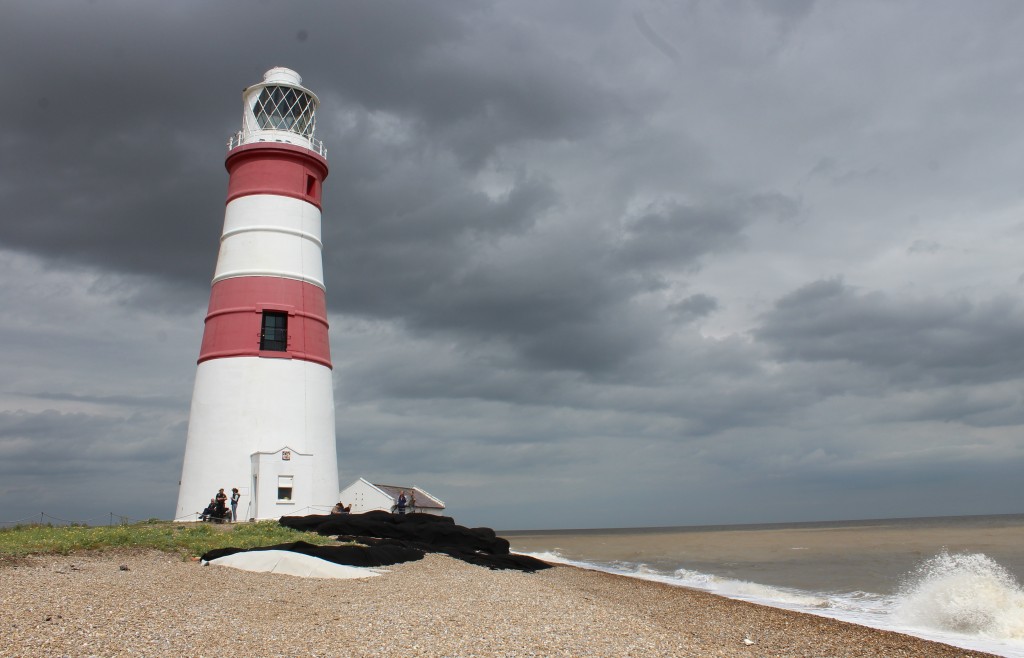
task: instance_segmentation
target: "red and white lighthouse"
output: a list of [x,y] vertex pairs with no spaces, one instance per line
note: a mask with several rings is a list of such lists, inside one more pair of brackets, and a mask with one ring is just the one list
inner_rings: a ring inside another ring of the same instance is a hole
[[333,388],[322,259],[321,224],[321,190],[328,171],[323,144],[314,137],[318,97],[301,85],[301,76],[287,68],[270,69],[262,82],[244,89],[242,129],[229,141],[226,162],[229,180],[224,223],[196,375],[176,515],[184,519],[202,511],[219,489],[239,488],[238,519],[266,519],[299,512],[311,513],[310,506],[331,506],[337,501],[338,485]]

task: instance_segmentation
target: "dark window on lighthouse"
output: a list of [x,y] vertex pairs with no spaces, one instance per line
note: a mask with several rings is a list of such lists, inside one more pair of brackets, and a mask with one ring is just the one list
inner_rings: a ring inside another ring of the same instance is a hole
[[281,312],[264,311],[262,315],[262,324],[261,333],[260,350],[265,351],[287,351],[287,313]]

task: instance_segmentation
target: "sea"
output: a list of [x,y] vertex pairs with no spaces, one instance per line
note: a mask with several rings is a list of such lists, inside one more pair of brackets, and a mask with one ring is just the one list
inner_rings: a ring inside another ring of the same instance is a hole
[[548,561],[713,592],[722,596],[846,621],[1000,655],[1024,658],[1024,590],[1020,585],[1024,572],[1024,515],[991,515],[748,525],[573,530],[505,531],[499,534],[510,541],[512,550]]

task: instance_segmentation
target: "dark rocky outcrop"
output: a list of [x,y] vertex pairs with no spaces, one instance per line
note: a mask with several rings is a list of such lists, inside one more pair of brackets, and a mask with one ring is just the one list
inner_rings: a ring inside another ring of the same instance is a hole
[[[366,546],[365,550],[371,555],[380,550],[385,555],[391,555],[393,551],[416,551],[421,556],[426,552],[442,553],[469,563],[494,569],[513,569],[530,572],[551,567],[546,563],[528,556],[510,554],[508,540],[498,537],[491,528],[468,528],[455,524],[453,518],[417,513],[398,515],[378,511],[361,514],[333,515],[314,515],[299,517],[281,517],[280,524],[297,530],[310,531],[326,536],[335,536],[342,541],[354,541]],[[342,564],[357,564],[352,562],[338,562]]]

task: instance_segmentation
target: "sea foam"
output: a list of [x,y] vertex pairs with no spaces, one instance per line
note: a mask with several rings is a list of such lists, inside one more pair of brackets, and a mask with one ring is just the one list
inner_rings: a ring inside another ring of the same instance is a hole
[[1024,640],[1024,591],[1011,573],[984,554],[953,554],[943,552],[921,564],[900,587],[892,616],[894,620],[909,627],[916,627],[1007,640]]
[[641,564],[618,561],[602,564],[567,559],[556,548],[549,552],[527,554],[548,562],[563,564],[709,591],[728,597],[829,617],[866,626],[904,633],[961,647],[1017,658],[1024,658],[1024,591],[1009,571],[984,554],[949,554],[945,552],[923,562],[904,580],[896,594],[888,595],[859,591],[840,593],[813,592],[775,587],[679,568],[670,573],[660,572]]
[[677,569],[673,576],[680,582],[676,584],[704,589],[724,596],[749,600],[805,606],[809,608],[828,608],[831,604],[828,599],[813,594],[791,589],[775,587],[747,581],[720,577],[686,569]]

